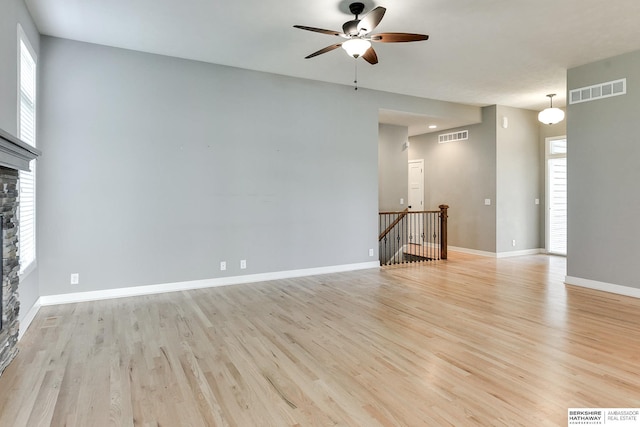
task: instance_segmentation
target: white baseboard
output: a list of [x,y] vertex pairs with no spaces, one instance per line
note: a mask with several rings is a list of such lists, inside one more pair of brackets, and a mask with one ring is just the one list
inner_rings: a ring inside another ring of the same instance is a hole
[[482,251],[478,250],[460,247],[450,246],[448,246],[448,250],[458,252],[465,253],[469,254],[495,258],[497,255],[493,252]]
[[591,280],[569,276],[565,276],[565,284],[577,286],[612,293],[636,298],[640,298],[640,288],[636,288]]
[[20,320],[19,325],[18,340],[20,340],[24,334],[28,329],[38,312],[41,306],[40,297],[34,304],[24,317]]
[[496,258],[504,258],[520,256],[531,255],[539,254],[544,253],[544,249],[529,249],[525,250],[513,251],[504,252],[500,252],[496,254]]
[[544,249],[531,249],[516,251],[501,252],[499,253],[491,252],[459,247],[452,246],[448,246],[448,250],[464,253],[482,256],[494,258],[505,258],[512,257],[545,253]]
[[40,305],[44,306],[102,300],[107,299],[163,293],[188,290],[259,282],[282,279],[352,271],[376,268],[380,268],[379,261],[371,262],[295,270],[267,273],[219,278],[141,286],[63,294],[43,296],[39,298]]

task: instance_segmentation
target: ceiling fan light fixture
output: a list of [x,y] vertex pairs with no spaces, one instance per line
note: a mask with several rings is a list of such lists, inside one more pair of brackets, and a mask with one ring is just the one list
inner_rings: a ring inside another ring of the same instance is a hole
[[294,25],[294,28],[344,38],[343,42],[339,43],[335,43],[306,56],[305,59],[313,58],[332,51],[341,47],[346,51],[348,55],[356,59],[362,57],[367,63],[374,65],[378,63],[378,58],[371,42],[386,43],[414,42],[428,40],[429,35],[397,32],[381,33],[371,34],[380,23],[386,12],[386,8],[379,6],[374,8],[361,18],[360,15],[364,12],[365,4],[360,2],[354,2],[348,6],[355,19],[349,20],[342,25],[343,32],[313,27],[298,25]]
[[347,53],[349,55],[357,59],[359,57],[365,54],[367,50],[371,47],[371,42],[367,40],[359,38],[352,38],[342,43],[342,47]]
[[556,124],[560,122],[564,119],[565,115],[564,111],[558,108],[553,107],[552,102],[552,98],[557,94],[549,94],[546,96],[550,98],[550,107],[545,109],[538,114],[538,120],[545,124],[551,125]]

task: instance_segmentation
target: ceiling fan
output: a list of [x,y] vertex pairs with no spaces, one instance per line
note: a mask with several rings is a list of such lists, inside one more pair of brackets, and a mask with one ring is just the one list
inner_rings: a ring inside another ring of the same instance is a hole
[[359,16],[364,10],[364,3],[356,2],[349,5],[350,12],[355,15],[355,19],[345,22],[342,27],[343,32],[298,25],[294,25],[295,28],[341,37],[348,40],[343,42],[331,45],[317,51],[305,57],[307,59],[315,57],[341,47],[351,56],[357,59],[361,57],[366,61],[372,65],[378,63],[377,55],[370,42],[395,43],[428,40],[429,35],[396,32],[371,34],[381,21],[386,11],[384,7],[376,7],[360,19]]

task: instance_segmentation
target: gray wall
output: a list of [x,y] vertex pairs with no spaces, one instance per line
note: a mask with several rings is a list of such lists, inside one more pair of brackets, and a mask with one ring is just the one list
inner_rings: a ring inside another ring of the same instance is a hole
[[637,258],[640,251],[640,198],[637,193],[640,180],[640,121],[637,116],[640,103],[640,51],[631,53],[568,70],[568,86],[569,90],[627,77],[627,94],[568,106],[567,122],[568,144],[568,250],[567,275],[573,277],[626,286],[640,288],[640,277]]
[[[408,128],[404,126],[399,126],[380,124],[379,129],[378,172],[379,198],[379,211],[402,211],[407,207],[408,189],[408,150],[405,145],[408,140]],[[400,198],[404,199],[404,205],[400,204]]]
[[[479,117],[479,108],[334,85],[45,37],[41,49],[42,75],[40,137],[44,153],[39,172],[39,230],[41,295],[56,294],[376,261],[367,255],[369,248],[377,248],[378,176],[378,108],[383,108],[427,114],[454,113],[472,120]],[[69,273],[80,273],[80,285],[69,285]],[[239,270],[239,259],[247,259],[248,270]],[[227,260],[228,271],[219,272],[220,260]]]
[[[184,60],[43,37],[43,63],[41,133],[43,156],[39,177],[40,240],[43,295],[257,273],[372,261],[367,250],[376,247],[377,213],[377,122],[367,119],[367,107],[346,88]],[[362,114],[350,115],[335,107],[335,98],[348,96]],[[69,286],[69,274],[80,273],[80,286]],[[239,259],[247,259],[248,270],[240,272]],[[222,259],[228,262],[227,272],[218,271]]]
[[[411,137],[410,142],[409,159],[425,159],[425,206],[430,210],[437,210],[439,204],[449,204],[449,245],[458,247],[495,253],[496,246],[496,106],[482,107],[482,123],[461,128]],[[469,129],[469,140],[442,144],[437,143],[438,134],[452,131]],[[484,201],[487,197],[492,200],[491,206],[485,206]]]
[[[17,105],[18,81],[17,77],[18,63],[18,47],[17,24],[21,25],[35,52],[39,55],[40,36],[22,0],[2,0],[0,8],[0,127],[11,134],[17,136]],[[21,306],[20,314],[21,321],[39,297],[38,280],[39,273],[37,269],[21,279],[19,290],[19,297]]]
[[[496,252],[500,253],[539,248],[540,205],[535,205],[535,199],[540,199],[540,193],[539,123],[537,117],[537,112],[498,105],[497,110],[497,182],[496,211]],[[507,128],[502,127],[504,116],[508,121]],[[514,239],[517,245],[512,245]]]

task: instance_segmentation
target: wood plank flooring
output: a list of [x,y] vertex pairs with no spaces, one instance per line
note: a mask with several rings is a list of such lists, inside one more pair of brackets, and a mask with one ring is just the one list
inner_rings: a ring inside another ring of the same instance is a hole
[[0,378],[0,426],[465,426],[566,426],[568,407],[640,407],[640,300],[563,285],[565,258],[538,255],[497,260],[451,252],[446,261],[269,282],[48,307],[43,307],[19,344],[20,353]]

